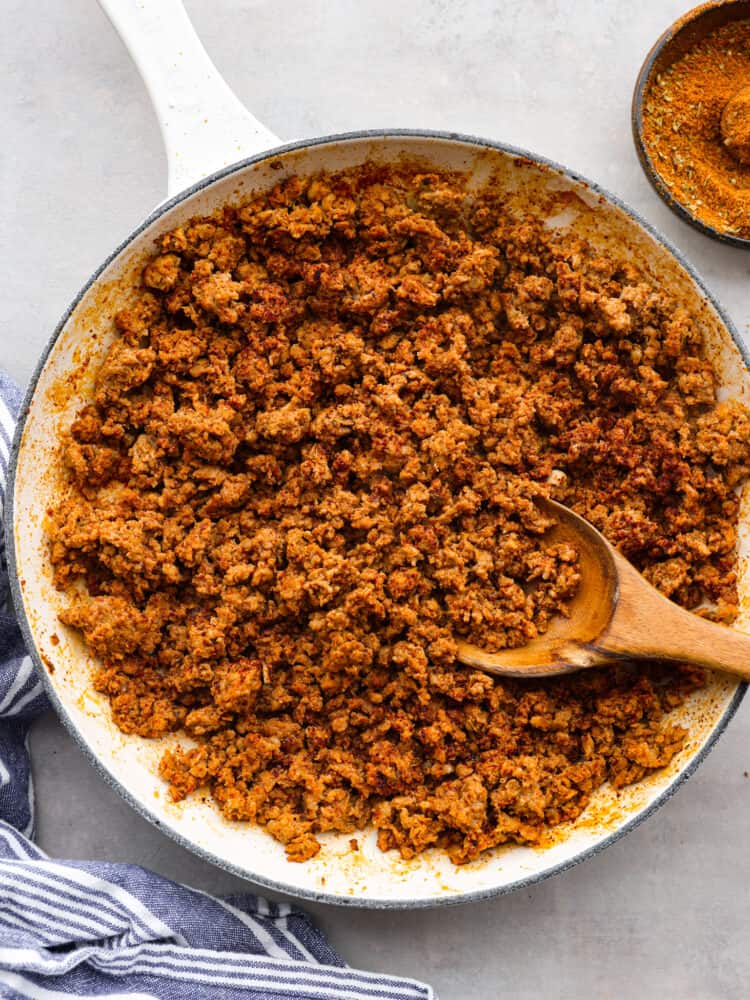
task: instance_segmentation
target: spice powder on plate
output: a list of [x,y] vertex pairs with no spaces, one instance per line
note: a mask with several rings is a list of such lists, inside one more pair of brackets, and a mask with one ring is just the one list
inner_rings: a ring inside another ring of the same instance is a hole
[[723,233],[750,239],[750,166],[744,160],[744,151],[749,141],[747,116],[742,114],[741,92],[750,85],[750,20],[727,24],[714,31],[650,83],[644,103],[642,136],[644,145],[653,167],[673,197],[701,222]]

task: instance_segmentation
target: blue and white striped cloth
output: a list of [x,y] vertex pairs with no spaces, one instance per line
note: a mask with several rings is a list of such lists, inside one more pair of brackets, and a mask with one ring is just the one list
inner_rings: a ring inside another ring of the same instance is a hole
[[[7,582],[0,530],[0,997],[46,1000],[73,996],[90,1000],[219,1000],[288,1000],[435,1000],[431,987],[411,980],[349,969],[305,914],[284,904],[249,895],[218,899],[133,865],[51,860],[30,841],[34,830],[33,793],[26,736],[33,718],[49,706],[9,608],[3,605]],[[21,402],[16,386],[0,372],[0,511],[14,420]]]

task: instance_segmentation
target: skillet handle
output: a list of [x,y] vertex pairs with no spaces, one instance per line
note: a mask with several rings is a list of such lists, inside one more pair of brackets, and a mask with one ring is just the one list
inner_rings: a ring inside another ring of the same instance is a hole
[[280,140],[247,111],[220,75],[201,43],[180,0],[98,0],[101,6],[124,42],[146,85],[160,125],[168,161],[168,196],[175,195],[207,175],[242,158],[271,149],[280,144]]

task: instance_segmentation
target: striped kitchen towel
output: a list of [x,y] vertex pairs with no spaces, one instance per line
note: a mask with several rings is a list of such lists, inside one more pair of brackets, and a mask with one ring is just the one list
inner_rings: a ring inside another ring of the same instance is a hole
[[[51,860],[33,844],[33,794],[27,744],[28,726],[48,706],[43,688],[24,649],[18,626],[0,597],[0,997],[45,1000],[67,997],[125,1000],[217,1000],[223,998],[262,1000],[435,1000],[431,987],[412,980],[349,969],[305,914],[283,903],[275,903],[250,895],[218,899],[133,865]],[[0,372],[0,510],[14,420],[20,403],[16,386]],[[0,596],[7,592],[7,579],[0,531]]]

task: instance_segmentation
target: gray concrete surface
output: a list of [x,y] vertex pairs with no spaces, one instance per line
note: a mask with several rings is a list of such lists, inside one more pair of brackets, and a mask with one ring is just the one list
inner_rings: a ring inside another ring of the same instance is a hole
[[[659,32],[686,8],[680,0],[575,0],[409,0],[301,0],[289,6],[274,0],[188,0],[187,5],[207,47],[233,87],[263,121],[283,138],[389,125],[443,128],[500,138],[566,163],[621,195],[677,243],[701,270],[743,331],[748,334],[750,256],[712,243],[682,224],[658,201],[639,170],[630,138],[629,108],[632,85],[642,58]],[[697,775],[649,822],[597,858],[531,890],[481,904],[434,911],[382,913],[310,906],[335,945],[351,964],[409,974],[433,982],[442,1000],[568,998],[731,1000],[749,995],[750,851],[750,701]],[[0,39],[1,111],[0,170],[0,269],[4,294],[0,320],[0,365],[24,382],[60,314],[87,274],[163,194],[165,170],[158,132],[137,74],[94,0],[3,0]],[[214,892],[240,891],[243,884],[193,857],[147,825],[103,784],[52,716],[39,722],[33,740],[41,845],[56,856],[133,861]]]

